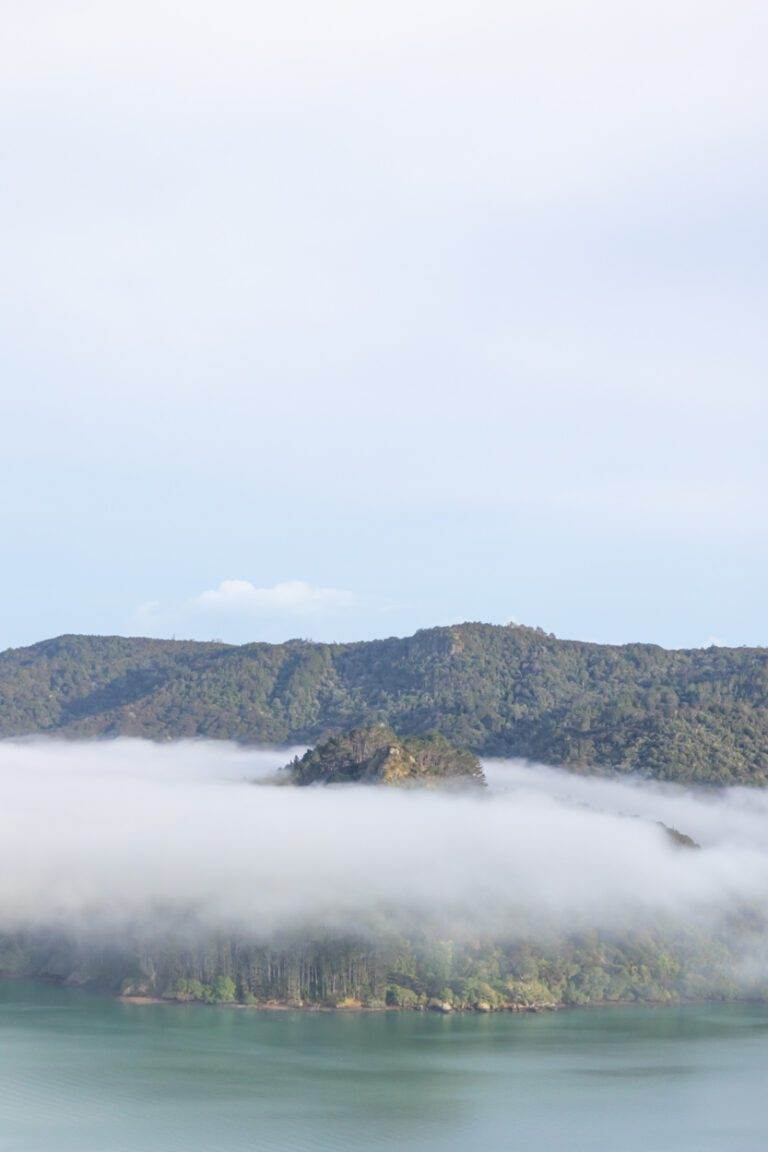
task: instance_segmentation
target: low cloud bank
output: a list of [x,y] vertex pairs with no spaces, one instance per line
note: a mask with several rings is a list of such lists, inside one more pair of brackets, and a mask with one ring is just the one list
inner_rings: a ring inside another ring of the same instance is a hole
[[[296,789],[269,783],[292,752],[255,750],[219,743],[153,744],[130,740],[81,744],[37,740],[0,743],[0,928],[113,929],[173,916],[210,929],[243,931],[257,938],[308,927],[353,930],[384,923],[400,926],[429,923],[472,934],[611,929],[662,923],[713,925],[741,905],[768,911],[768,795],[742,789],[702,793],[675,787],[574,776],[558,770],[496,760],[486,765],[491,787],[486,795],[447,795],[357,787]],[[675,847],[658,820],[686,832],[702,845],[700,852]]]

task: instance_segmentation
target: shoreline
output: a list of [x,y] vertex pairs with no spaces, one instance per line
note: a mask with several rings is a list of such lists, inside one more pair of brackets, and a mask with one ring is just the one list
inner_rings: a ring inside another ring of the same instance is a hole
[[10,972],[0,972],[0,981],[28,981],[105,996],[117,1003],[135,1007],[162,1006],[208,1008],[277,1013],[297,1012],[306,1013],[376,1014],[399,1013],[445,1016],[473,1015],[477,1016],[542,1014],[583,1009],[592,1010],[633,1007],[666,1009],[698,1004],[767,1004],[768,1000],[753,996],[729,997],[681,997],[669,1000],[631,999],[594,1001],[584,1004],[555,1003],[545,1004],[509,1004],[498,1007],[453,1007],[446,1002],[414,1006],[395,1005],[391,1004],[367,1005],[360,1002],[344,1003],[336,1005],[310,1003],[260,1002],[185,1000],[150,995],[117,993],[92,984],[81,984],[53,975]]
[[[747,997],[728,1000],[711,998],[669,1000],[614,1000],[596,1001],[586,1004],[508,1005],[499,1008],[483,1009],[472,1007],[439,1008],[416,1006],[347,1004],[338,1006],[310,1003],[296,1004],[272,1002],[259,1003],[187,1001],[158,997],[133,996],[118,994],[114,998],[117,1002],[138,1007],[156,1005],[266,1012],[280,1012],[359,1014],[365,1013],[378,1015],[390,1013],[415,1014],[438,1016],[458,1016],[541,1015],[553,1012],[638,1007],[664,1009],[696,1004],[753,1003],[766,1003],[762,1000]],[[86,991],[98,991],[95,989],[82,989]]]

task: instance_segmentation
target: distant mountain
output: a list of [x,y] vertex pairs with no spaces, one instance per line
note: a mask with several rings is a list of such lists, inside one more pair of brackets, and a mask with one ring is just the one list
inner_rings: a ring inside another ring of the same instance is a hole
[[458,750],[440,735],[400,738],[385,724],[376,724],[329,738],[293,761],[288,767],[291,779],[298,785],[350,783],[376,784],[391,787],[483,787],[485,783],[484,773],[476,755],[470,752]]
[[634,770],[663,779],[715,783],[768,784],[768,649],[719,648],[673,651],[642,644],[611,646],[560,640],[533,628],[471,623],[419,631],[413,637],[347,644],[320,644],[297,640],[281,644],[232,645],[110,637],[66,636],[0,654],[0,736],[42,733],[82,737],[130,735],[163,739],[195,736],[274,744],[316,741],[329,734],[379,722],[389,724],[401,737],[439,732],[456,745],[484,755],[515,756],[579,768]]

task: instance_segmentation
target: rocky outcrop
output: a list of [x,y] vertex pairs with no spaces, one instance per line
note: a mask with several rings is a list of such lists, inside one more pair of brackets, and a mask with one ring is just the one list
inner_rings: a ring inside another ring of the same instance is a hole
[[401,739],[387,726],[380,724],[354,730],[328,739],[294,760],[286,769],[292,783],[303,786],[313,784],[361,783],[400,787],[483,787],[485,783],[483,771],[478,759],[473,753],[457,749],[442,736],[434,735]]

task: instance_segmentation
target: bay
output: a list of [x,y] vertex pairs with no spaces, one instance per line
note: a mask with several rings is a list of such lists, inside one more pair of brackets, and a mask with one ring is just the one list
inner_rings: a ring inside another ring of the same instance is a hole
[[270,1012],[198,1006],[126,1004],[92,992],[27,981],[0,981],[0,1151],[11,1152],[327,1152],[407,1149],[411,1152],[533,1152],[763,1152],[768,1146],[768,1006],[751,1004],[612,1007],[537,1015],[436,1015],[432,1014]]

